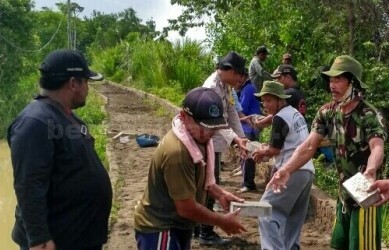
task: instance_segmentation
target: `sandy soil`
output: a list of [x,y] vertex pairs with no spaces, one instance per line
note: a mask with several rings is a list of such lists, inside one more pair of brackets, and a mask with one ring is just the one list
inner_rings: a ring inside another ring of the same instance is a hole
[[[154,107],[140,98],[135,94],[110,85],[96,85],[98,92],[107,97],[108,102],[105,108],[109,117],[107,129],[111,136],[123,131],[129,140],[127,143],[121,143],[119,138],[115,139],[110,139],[109,143],[110,175],[115,187],[115,203],[120,205],[113,210],[117,210],[117,218],[111,224],[109,240],[105,247],[106,250],[117,250],[136,249],[133,225],[133,213],[134,207],[142,195],[147,179],[149,160],[155,148],[140,148],[134,139],[135,135],[146,133],[154,134],[161,137],[170,129],[171,117],[158,115],[156,111],[158,107]],[[313,216],[307,220],[304,226],[301,239],[302,249],[311,249],[320,250],[329,249],[329,233],[317,231],[318,226]],[[257,219],[253,218],[242,218],[244,224],[247,228],[248,232],[238,236],[231,237],[232,243],[228,246],[219,249],[260,249]],[[229,191],[235,192],[240,188],[241,177],[230,177],[232,170],[237,167],[235,161],[231,160],[229,156],[224,156],[225,165],[222,172],[222,180],[221,185]],[[240,195],[247,200],[258,201],[263,191],[263,187],[255,192],[247,193]],[[218,249],[201,246],[193,239],[192,249]],[[221,235],[227,237],[223,232],[217,229]],[[257,184],[264,181],[257,179]]]

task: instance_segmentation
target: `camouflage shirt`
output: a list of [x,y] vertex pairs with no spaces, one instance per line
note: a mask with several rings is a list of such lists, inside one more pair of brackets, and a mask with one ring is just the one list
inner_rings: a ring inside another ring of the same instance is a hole
[[358,172],[363,172],[367,164],[370,153],[369,140],[375,137],[382,138],[385,142],[387,135],[384,125],[383,116],[370,104],[363,100],[361,100],[354,110],[348,114],[344,114],[338,109],[335,102],[328,103],[322,106],[317,113],[312,125],[312,131],[328,137],[335,147],[336,163],[337,170],[339,174],[339,184],[340,198],[348,203],[355,204],[343,189],[341,183]]

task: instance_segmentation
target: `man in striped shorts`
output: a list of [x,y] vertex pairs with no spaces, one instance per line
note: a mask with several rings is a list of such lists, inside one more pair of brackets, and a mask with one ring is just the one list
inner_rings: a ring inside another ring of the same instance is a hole
[[184,100],[182,109],[172,122],[172,129],[163,138],[153,156],[150,165],[147,185],[143,196],[136,206],[134,216],[135,235],[138,249],[143,250],[155,249],[162,250],[190,250],[194,224],[200,223],[219,227],[229,235],[241,233],[246,230],[242,225],[238,217],[239,211],[224,214],[213,212],[204,206],[207,194],[219,202],[222,208],[227,212],[231,201],[243,202],[243,200],[219,187],[216,183],[214,173],[215,162],[212,138],[216,131],[222,128],[226,128],[227,124],[223,116],[223,104],[221,98],[213,89],[201,87],[194,89],[187,94]]

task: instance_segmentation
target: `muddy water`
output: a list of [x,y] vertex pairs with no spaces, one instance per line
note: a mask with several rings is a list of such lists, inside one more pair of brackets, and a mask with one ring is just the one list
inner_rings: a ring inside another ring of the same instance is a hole
[[12,241],[11,236],[11,232],[14,221],[14,212],[16,200],[12,184],[13,183],[11,162],[10,158],[9,149],[5,141],[0,141],[0,250],[15,250],[19,249],[16,244]]

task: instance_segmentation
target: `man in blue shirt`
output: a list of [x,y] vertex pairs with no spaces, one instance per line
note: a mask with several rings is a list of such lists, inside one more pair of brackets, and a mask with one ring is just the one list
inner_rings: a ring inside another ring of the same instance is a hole
[[[247,71],[247,69],[243,77],[241,85],[237,88],[237,92],[239,100],[239,102],[242,107],[242,112],[244,116],[257,115],[261,114],[260,103],[258,99],[254,95],[256,88],[249,78]],[[242,187],[239,192],[245,192],[251,190],[256,190],[255,177],[255,163],[252,158],[248,158],[241,161],[241,167],[243,175],[243,180]],[[251,141],[259,141],[259,129],[253,128],[251,124],[243,120],[241,120],[242,127],[246,137]]]

